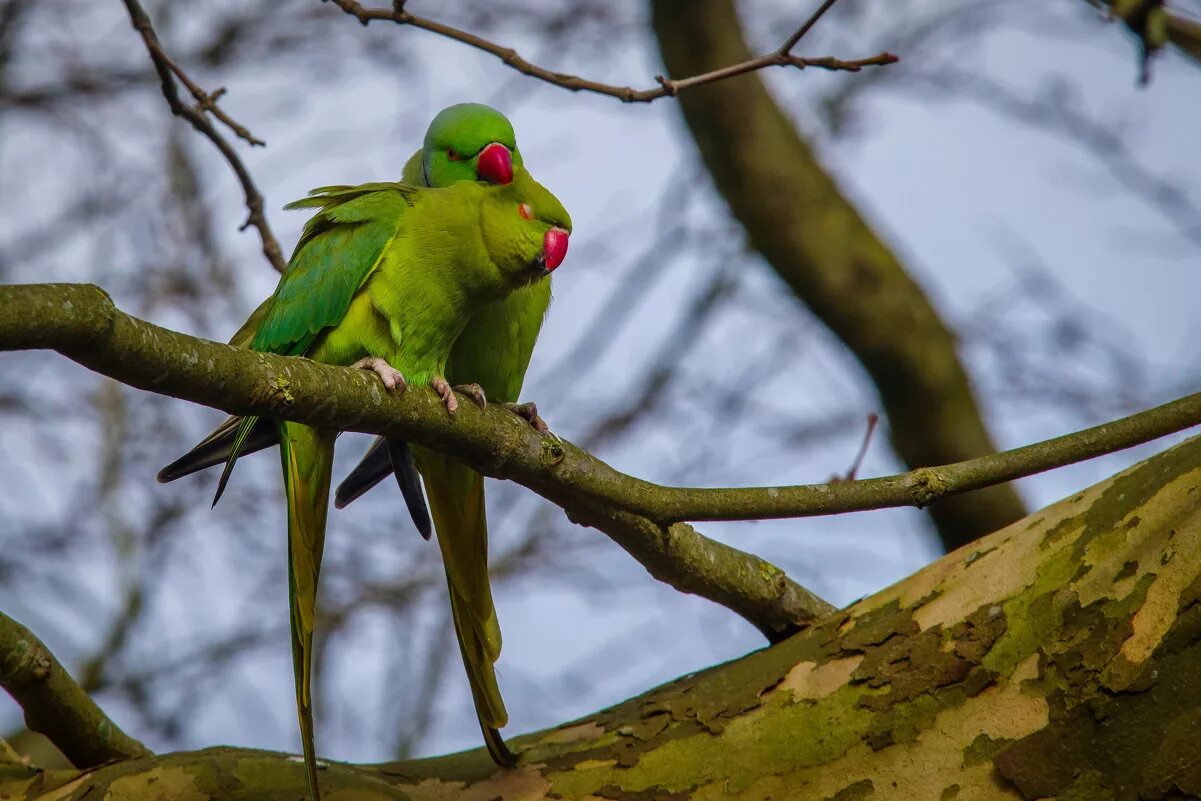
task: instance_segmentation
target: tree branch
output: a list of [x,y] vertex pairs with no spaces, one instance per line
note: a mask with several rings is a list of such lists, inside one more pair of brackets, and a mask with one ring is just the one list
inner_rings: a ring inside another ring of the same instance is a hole
[[251,352],[169,331],[118,311],[103,291],[91,285],[49,284],[0,287],[0,350],[51,348],[94,370],[135,387],[196,402],[233,413],[282,417],[318,426],[394,436],[456,454],[485,475],[514,480],[559,505],[573,521],[600,529],[636,558],[655,577],[684,592],[700,595],[737,612],[774,640],[828,611],[830,606],[786,577],[778,568],[754,556],[706,538],[681,521],[791,518],[904,506],[923,506],[944,498],[1131,447],[1201,423],[1201,393],[1114,422],[1022,448],[939,467],[922,468],[894,476],[828,484],[749,488],[682,488],[661,486],[620,472],[568,442],[545,439],[504,410],[464,404],[452,419],[432,391],[411,391],[399,396],[386,393],[372,374],[301,359]]
[[392,9],[367,8],[355,0],[328,0],[364,25],[377,20],[416,27],[462,43],[495,56],[508,66],[526,75],[574,92],[584,91],[616,98],[626,103],[650,102],[663,97],[675,96],[683,90],[774,66],[802,68],[811,67],[834,71],[858,72],[865,67],[889,65],[899,60],[897,56],[884,52],[868,58],[853,60],[844,60],[832,57],[800,57],[790,53],[798,42],[836,0],[828,0],[778,49],[770,53],[696,75],[678,79],[670,79],[662,75],[654,76],[659,87],[640,90],[627,86],[611,85],[569,74],[551,71],[527,61],[512,48],[502,46],[480,36],[406,11],[403,2],[395,2]]
[[[605,482],[615,479],[626,493],[648,483],[627,477],[571,445],[542,437],[512,414],[493,405],[484,410],[465,403],[453,419],[432,393],[411,390],[399,396],[387,393],[373,374],[308,361],[246,351],[168,331],[118,311],[104,292],[92,285],[51,284],[0,287],[0,350],[51,348],[98,372],[137,388],[243,414],[283,417],[329,428],[400,435],[412,442],[451,451],[487,475],[517,480],[561,506],[571,518],[604,531],[659,579],[681,591],[699,595],[738,612],[774,642],[833,608],[803,588],[767,561],[706,538],[687,525],[666,526],[616,508],[606,500]],[[599,470],[598,478],[589,478],[589,470]]]
[[[264,200],[246,167],[231,145],[207,118],[206,113],[211,113],[239,137],[252,145],[266,145],[263,141],[256,138],[243,126],[235,121],[217,106],[217,101],[225,91],[223,87],[210,94],[201,89],[166,53],[158,39],[148,15],[137,0],[123,0],[134,28],[142,37],[161,82],[162,92],[173,114],[186,120],[199,132],[214,144],[232,168],[242,187],[248,215],[240,230],[253,226],[258,230],[262,245],[262,252],[274,269],[282,273],[286,266],[281,249],[264,214]],[[181,100],[175,81],[177,77],[197,101],[195,106],[188,106]]]
[[91,768],[113,760],[150,756],[152,752],[141,743],[125,734],[94,702],[74,680],[48,649],[29,629],[0,612],[0,683],[23,708],[27,727],[44,735],[78,768]]
[[[372,765],[322,764],[322,789],[340,798],[420,798],[583,801],[589,799],[938,798],[1198,798],[1197,711],[1201,706],[1201,492],[1201,439],[1192,439],[985,538],[972,553],[951,554],[784,642],[676,680],[578,720],[512,739],[521,759],[515,770],[496,769],[482,748],[454,755]],[[47,797],[65,783],[75,798],[133,801],[164,797],[293,801],[304,794],[304,768],[293,755],[228,748],[117,762],[85,776],[63,775],[50,787],[32,785],[22,771],[0,771],[0,797]]]
[[[889,435],[896,454],[912,469],[968,459],[995,451],[952,334],[931,302],[894,252],[827,171],[786,112],[772,96],[758,74],[704,86],[681,97],[679,108],[717,189],[747,233],[748,242],[813,313],[848,347],[874,382],[889,422]],[[653,0],[651,18],[665,65],[675,72],[703,71],[721,64],[741,61],[750,55],[733,0]],[[997,486],[975,496],[947,501],[930,511],[945,549],[950,550],[1022,517],[1026,512],[1012,487]]]
[[486,475],[516,481],[588,521],[619,513],[638,515],[657,527],[685,521],[736,521],[805,517],[906,506],[924,507],[939,500],[1125,449],[1201,424],[1201,392],[1125,418],[1027,446],[938,467],[921,468],[892,476],[822,484],[742,488],[693,488],[665,486],[624,474],[567,441],[544,438],[507,411],[491,406],[483,410],[465,403],[452,418],[431,390],[388,395],[371,373],[302,359],[249,351],[173,332],[119,311],[103,291],[89,283],[0,286],[0,350],[51,348],[89,368],[134,387],[199,403],[229,412],[283,418],[317,426],[399,437],[455,454]]

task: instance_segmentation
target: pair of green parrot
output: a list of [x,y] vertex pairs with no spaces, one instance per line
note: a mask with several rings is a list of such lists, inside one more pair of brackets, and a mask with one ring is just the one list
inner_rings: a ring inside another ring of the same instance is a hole
[[[412,383],[432,386],[452,415],[457,408],[456,388],[483,406],[486,397],[500,401],[544,434],[546,429],[533,405],[515,403],[551,296],[549,275],[565,257],[572,222],[560,202],[525,171],[511,124],[502,114],[482,104],[460,104],[441,111],[430,124],[422,148],[404,165],[403,182],[323,187],[286,208],[314,208],[277,288],[230,340],[235,346],[373,370],[390,390]],[[413,520],[428,540],[431,510],[448,582],[453,622],[485,743],[492,758],[503,767],[516,762],[499,733],[508,720],[493,669],[502,645],[487,572],[487,529],[482,476],[453,457],[381,437],[337,491],[336,504],[343,507],[391,473],[395,475]],[[226,464],[213,503],[219,499],[238,455],[280,444],[288,511],[290,621],[298,714],[311,797],[319,799],[310,686],[318,577],[323,548],[336,432],[281,420],[234,417],[157,476],[163,483],[220,463]],[[417,469],[430,502],[427,512]]]

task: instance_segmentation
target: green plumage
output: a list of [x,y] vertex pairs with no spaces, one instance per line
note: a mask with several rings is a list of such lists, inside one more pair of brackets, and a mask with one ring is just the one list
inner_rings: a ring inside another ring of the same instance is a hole
[[[382,357],[404,374],[410,384],[426,384],[443,375],[449,349],[474,311],[546,276],[541,260],[544,234],[553,226],[570,230],[569,218],[555,197],[523,173],[506,187],[464,182],[440,190],[393,184],[322,188],[289,207],[319,209],[306,227],[273,297],[257,309],[235,338],[249,338],[251,350],[309,357],[330,364],[349,365],[365,356]],[[290,611],[298,713],[312,798],[319,797],[313,736],[311,685],[312,641],[335,433],[279,420],[277,427],[288,503]],[[492,623],[478,628],[485,658],[495,660],[500,636],[492,613]],[[258,420],[249,418],[241,420],[226,470]],[[466,614],[474,621],[481,606],[476,585],[466,581]],[[457,570],[463,559],[452,555],[447,570]],[[464,568],[475,574],[478,562]],[[533,208],[533,220],[522,210]]]
[[[507,714],[493,668],[501,649],[501,635],[493,603],[487,568],[487,523],[483,477],[458,460],[424,448],[412,448],[424,482],[445,565],[456,633],[484,738],[493,760],[507,766],[515,760],[497,731],[507,723]],[[478,383],[491,401],[517,402],[532,352],[551,299],[551,283],[549,279],[521,289],[476,311],[454,344],[447,363],[447,376],[452,384]],[[403,175],[405,181],[414,182],[428,177],[446,185],[455,180],[474,180],[474,175],[465,176],[459,162],[439,161],[439,142],[454,141],[455,137],[433,132],[440,120],[434,120],[424,148],[407,161]],[[369,486],[387,475],[388,462],[368,459],[347,478],[347,485]],[[476,112],[483,124],[497,114],[487,109]],[[514,144],[514,170],[524,172]],[[501,134],[501,125],[493,123],[491,134]],[[464,124],[462,115],[455,121]]]
[[359,186],[330,186],[313,190],[308,197],[288,204],[287,209],[315,208],[320,209],[305,226],[285,274],[251,343],[252,350],[288,354],[303,353],[319,333],[341,321],[354,295],[375,267],[414,195],[414,188],[403,184],[372,183]]
[[[423,148],[405,165],[405,182],[323,187],[287,207],[318,209],[304,230],[275,294],[257,308],[230,341],[232,345],[346,365],[364,356],[380,356],[418,385],[445,374],[452,383],[479,383],[491,400],[516,401],[537,335],[550,300],[550,282],[530,267],[550,226],[571,229],[563,206],[524,171],[508,120],[485,106],[465,104],[444,110],[431,125]],[[310,677],[317,580],[323,545],[334,432],[317,431],[304,425],[248,419],[227,421],[194,450],[160,472],[160,480],[168,481],[227,459],[218,496],[243,445],[253,451],[279,441],[289,508],[289,580],[298,712],[312,796],[317,797]],[[412,448],[428,494],[446,570],[454,625],[485,742],[498,764],[515,762],[497,731],[508,719],[492,667],[500,653],[501,639],[487,573],[487,529],[482,476],[456,460],[427,449]],[[476,158],[493,141],[512,151],[513,183],[500,187],[476,182]],[[415,518],[421,492],[395,468]],[[391,449],[393,461],[408,451],[398,442]],[[518,210],[524,202],[536,216],[528,221]],[[411,186],[420,182],[444,189],[424,189]]]

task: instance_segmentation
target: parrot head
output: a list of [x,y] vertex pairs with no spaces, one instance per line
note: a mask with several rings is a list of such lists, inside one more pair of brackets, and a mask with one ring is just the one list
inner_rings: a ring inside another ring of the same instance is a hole
[[515,135],[511,124],[504,115],[488,106],[474,103],[464,103],[447,107],[434,118],[427,130],[422,151],[423,182],[430,187],[447,187],[459,181],[483,181],[507,186],[522,167],[522,158],[516,146]]
[[558,199],[524,170],[516,173],[509,184],[490,188],[481,209],[481,225],[485,244],[492,261],[500,268],[506,283],[521,285],[532,283],[547,276],[562,263],[566,255],[572,225],[570,217]]

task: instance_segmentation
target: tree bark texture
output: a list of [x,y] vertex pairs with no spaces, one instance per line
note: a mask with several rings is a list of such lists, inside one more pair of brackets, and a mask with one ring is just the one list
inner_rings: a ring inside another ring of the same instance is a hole
[[[332,764],[322,771],[322,791],[330,799],[839,799],[1201,799],[1201,491],[1201,439],[1193,439],[943,558],[911,577],[771,647],[670,683],[585,719],[515,739],[522,765],[511,772],[495,769],[481,750],[428,760],[361,766]],[[123,801],[167,798],[296,799],[303,793],[303,769],[297,758],[265,752],[220,748],[117,762],[90,772],[43,773],[18,763],[0,764],[0,797],[26,799],[102,798]]]
[[[751,244],[796,294],[856,356],[877,386],[896,453],[910,467],[944,464],[983,455],[995,449],[982,420],[970,383],[957,355],[954,337],[902,264],[834,183],[756,73],[691,89],[677,98],[683,115],[716,186],[746,230]],[[653,25],[669,75],[691,75],[748,59],[752,56],[743,38],[733,0],[653,0]],[[946,551],[1008,524],[1025,513],[1016,492],[1006,484],[939,504],[929,510]]]

